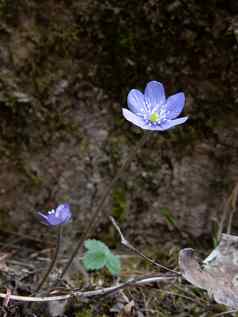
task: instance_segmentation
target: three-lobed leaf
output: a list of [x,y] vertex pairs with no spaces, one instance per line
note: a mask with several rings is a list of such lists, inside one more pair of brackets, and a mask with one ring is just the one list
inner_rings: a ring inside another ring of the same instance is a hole
[[87,250],[83,258],[83,263],[86,269],[89,270],[98,270],[104,267],[104,266],[109,270],[112,275],[118,275],[120,272],[121,267],[120,258],[117,256],[113,255],[113,254],[107,246],[103,242],[96,240],[86,240],[84,244],[87,249]]

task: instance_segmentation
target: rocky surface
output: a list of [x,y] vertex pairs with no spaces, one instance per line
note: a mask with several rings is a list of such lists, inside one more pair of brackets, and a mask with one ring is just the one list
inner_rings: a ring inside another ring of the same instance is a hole
[[[168,229],[175,230],[171,224],[167,225],[168,214],[174,219],[176,229],[197,237],[211,233],[212,226],[220,219],[224,201],[236,183],[238,174],[237,163],[238,136],[237,117],[238,113],[237,30],[237,10],[235,2],[209,0],[199,5],[197,1],[132,1],[119,1],[102,2],[94,0],[76,1],[40,1],[29,0],[13,1],[1,0],[0,5],[0,109],[1,113],[0,132],[0,162],[1,227],[20,230],[26,234],[42,227],[35,218],[36,210],[49,208],[60,202],[67,201],[72,205],[74,216],[72,227],[80,231],[90,217],[91,210],[143,132],[136,129],[121,117],[121,107],[125,104],[128,91],[132,88],[143,89],[148,80],[154,79],[164,82],[168,95],[180,90],[185,92],[187,99],[185,112],[190,116],[188,123],[162,134],[154,135],[131,163],[125,177],[115,187],[104,211],[111,210],[116,217],[121,219],[129,234],[135,234],[143,241],[152,237],[156,239],[165,237]],[[101,216],[101,223],[107,223],[107,218]]]

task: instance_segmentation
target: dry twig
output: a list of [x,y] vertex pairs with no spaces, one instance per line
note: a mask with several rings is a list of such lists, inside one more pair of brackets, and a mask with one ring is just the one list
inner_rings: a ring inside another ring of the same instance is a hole
[[25,302],[44,302],[57,301],[66,300],[73,297],[77,297],[82,299],[108,295],[118,291],[127,287],[136,286],[140,286],[146,284],[164,281],[173,281],[175,278],[175,276],[149,275],[151,276],[146,276],[138,278],[130,279],[126,282],[113,286],[90,291],[85,291],[75,290],[69,291],[69,294],[54,296],[41,297],[25,296],[13,295],[9,295],[9,293],[0,293],[0,298],[6,298],[10,300]]
[[162,265],[150,258],[145,255],[129,243],[128,240],[126,240],[120,229],[120,228],[113,217],[110,217],[111,220],[113,224],[120,236],[121,240],[121,244],[141,257],[156,267],[156,268],[163,269],[176,274],[177,275],[181,275],[181,273],[176,271],[172,269],[170,269]]

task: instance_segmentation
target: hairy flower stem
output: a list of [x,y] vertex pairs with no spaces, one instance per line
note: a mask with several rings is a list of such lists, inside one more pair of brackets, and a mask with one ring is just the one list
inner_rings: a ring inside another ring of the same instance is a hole
[[53,256],[52,260],[48,269],[44,276],[37,287],[34,292],[34,294],[38,293],[46,281],[49,275],[53,269],[55,265],[60,249],[61,242],[62,236],[63,226],[61,225],[59,225],[57,235],[57,240],[55,252]]
[[69,268],[75,257],[81,248],[84,242],[94,229],[101,212],[102,209],[107,199],[110,194],[113,187],[123,174],[131,161],[132,161],[136,154],[138,149],[143,147],[150,135],[149,133],[146,133],[138,142],[130,153],[124,164],[121,167],[109,185],[106,189],[99,202],[99,203],[93,213],[90,221],[86,229],[82,235],[71,256],[65,266],[58,281],[57,280],[56,285],[62,279]]

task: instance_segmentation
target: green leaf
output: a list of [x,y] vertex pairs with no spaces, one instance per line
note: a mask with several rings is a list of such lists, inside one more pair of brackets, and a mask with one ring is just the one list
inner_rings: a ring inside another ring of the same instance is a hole
[[87,250],[83,258],[83,263],[86,269],[89,270],[98,270],[106,266],[112,275],[118,275],[120,272],[121,267],[120,258],[117,256],[113,255],[109,248],[103,242],[96,240],[86,240],[84,244],[87,249]]
[[113,276],[114,275],[119,275],[121,268],[121,264],[119,256],[116,256],[111,253],[111,254],[107,256],[106,260],[106,264],[105,264],[107,268]]
[[107,257],[104,252],[98,251],[87,251],[83,258],[83,263],[86,269],[89,270],[98,270],[105,266],[107,258]]
[[92,239],[93,240],[86,240],[84,243],[85,247],[89,250],[87,251],[98,251],[106,253],[110,253],[110,249],[102,242],[101,241]]

